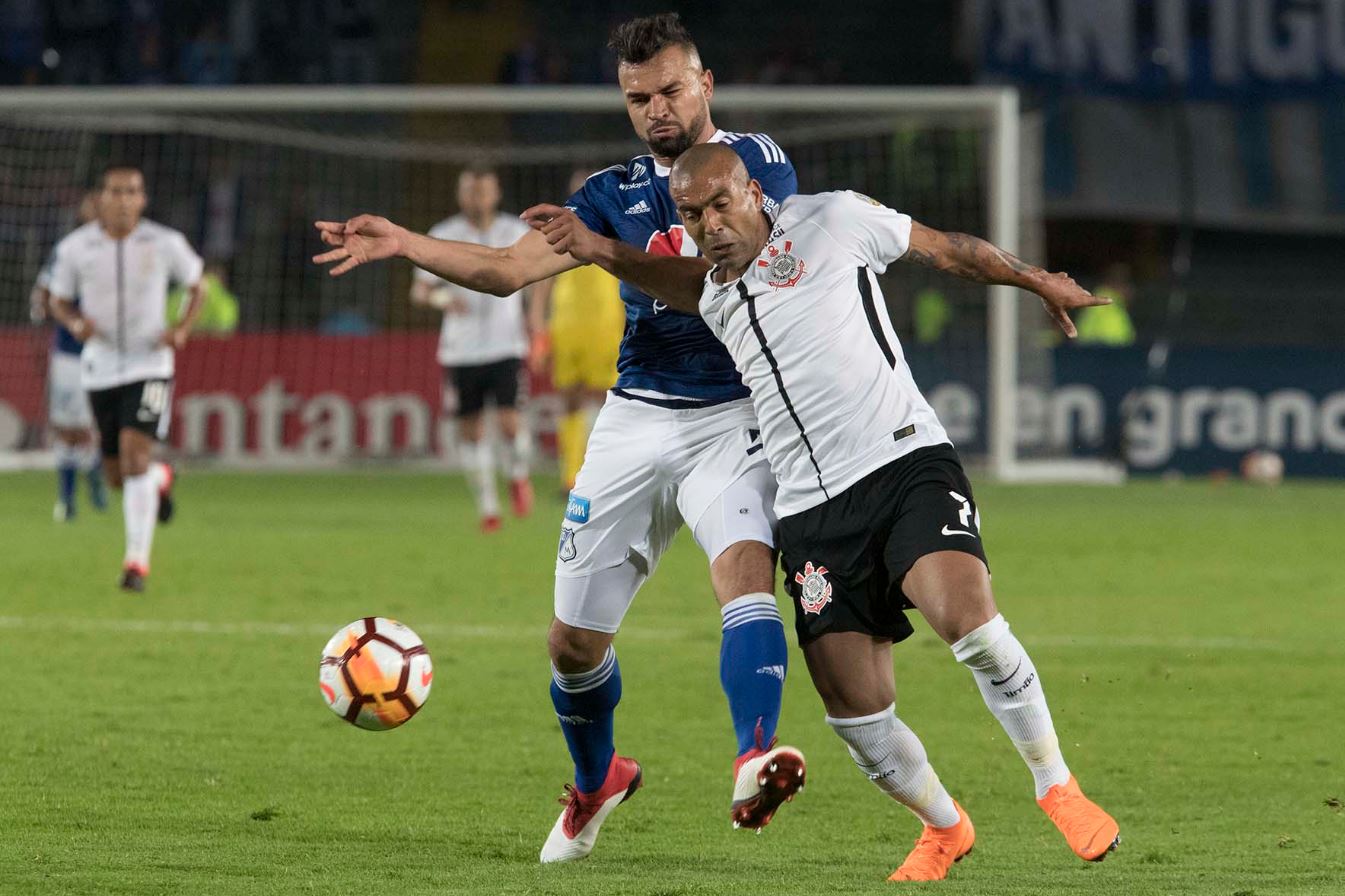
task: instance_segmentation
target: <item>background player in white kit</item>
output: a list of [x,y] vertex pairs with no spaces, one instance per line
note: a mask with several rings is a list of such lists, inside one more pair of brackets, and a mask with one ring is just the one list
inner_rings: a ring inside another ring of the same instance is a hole
[[[500,527],[500,511],[494,476],[495,450],[485,435],[484,409],[491,405],[505,444],[512,508],[516,516],[526,516],[532,509],[533,491],[529,476],[533,441],[519,414],[521,365],[531,343],[526,329],[523,297],[526,290],[530,305],[544,301],[549,282],[544,280],[502,298],[450,283],[421,268],[415,269],[411,298],[414,303],[440,308],[444,313],[437,358],[443,369],[444,411],[457,417],[459,443],[464,469],[476,502],[482,530],[490,533]],[[452,240],[493,248],[509,247],[529,230],[516,216],[498,213],[501,194],[497,174],[485,166],[472,166],[461,171],[456,189],[460,213],[441,221],[429,231],[430,238]]]
[[[565,806],[540,851],[542,862],[570,861],[590,854],[603,821],[643,780],[639,763],[615,753],[613,718],[623,690],[613,639],[636,593],[684,522],[705,552],[722,620],[720,672],[737,743],[730,814],[736,826],[760,829],[804,783],[804,758],[796,749],[775,745],[788,653],[774,592],[773,480],[754,436],[756,425],[744,387],[726,351],[696,316],[676,313],[628,284],[622,286],[627,325],[621,348],[618,382],[600,412],[562,526],[556,561],[555,612],[547,643],[552,662],[551,698],[575,767],[575,786],[567,785]],[[714,80],[675,13],[632,20],[615,29],[609,45],[617,54],[618,74],[631,123],[651,152],[597,173],[569,201],[595,225],[634,246],[671,256],[694,253],[666,190],[672,160],[693,145],[716,141],[732,148],[764,186],[771,208],[798,187],[793,165],[766,135],[726,133],[709,118]],[[334,276],[368,261],[399,256],[461,285],[502,296],[582,263],[553,253],[542,235],[529,233],[504,250],[414,235],[384,219],[365,215],[342,222],[317,222],[324,242],[337,248],[313,259],[319,263],[335,262]]]
[[[142,172],[135,166],[117,164],[104,169],[98,205],[98,219],[75,230],[58,244],[50,286],[53,316],[84,344],[81,356],[82,378],[99,430],[105,475],[111,484],[122,491],[126,541],[121,586],[126,590],[143,592],[150,565],[150,553],[156,519],[165,522],[172,516],[172,469],[152,459],[155,440],[165,438],[169,425],[175,350],[182,349],[201,306],[202,261],[179,232],[142,218],[147,201]],[[188,287],[187,306],[179,324],[169,329],[165,323],[168,291],[177,284]],[[77,294],[81,302],[77,311],[70,300]]]
[[[94,435],[94,420],[88,397],[81,384],[80,357],[82,346],[69,331],[57,324],[53,329],[47,372],[48,418],[53,434],[53,448],[56,456],[58,497],[52,516],[58,521],[72,521],[76,515],[76,485],[79,473],[83,472],[87,481],[91,503],[98,510],[106,509],[107,499],[97,442]],[[39,274],[30,296],[31,316],[36,324],[52,319],[49,287],[56,253],[54,248]],[[97,217],[97,191],[90,190],[83,198],[78,209],[79,225],[87,224]]]
[[680,282],[667,278],[669,267],[591,234],[574,215],[553,208],[542,229],[557,252],[601,263],[615,274],[639,283],[674,307],[696,308],[730,352],[751,391],[766,453],[780,485],[775,504],[787,591],[795,598],[797,635],[830,723],[868,778],[924,821],[924,831],[892,880],[938,880],[974,846],[974,828],[937,778],[916,735],[896,715],[891,645],[913,633],[903,610],[916,607],[972,674],[985,700],[1033,774],[1037,800],[1080,858],[1098,861],[1120,842],[1114,819],[1083,795],[1063,759],[1039,678],[1031,660],[995,607],[972,491],[948,436],[916,385],[895,338],[875,276],[899,259],[982,282],[1010,284],[1035,292],[1070,336],[1075,331],[1065,309],[1103,304],[1063,274],[1048,274],[972,236],[934,231],[859,194],[846,192],[790,197],[773,220],[760,211],[761,192],[735,155],[715,146],[697,146],[682,155],[674,167],[669,188],[688,231],[715,266],[700,283],[690,261]]

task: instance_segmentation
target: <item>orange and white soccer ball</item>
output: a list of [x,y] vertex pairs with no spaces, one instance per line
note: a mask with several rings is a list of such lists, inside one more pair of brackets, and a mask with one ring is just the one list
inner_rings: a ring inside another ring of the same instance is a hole
[[329,708],[347,722],[367,730],[386,730],[402,725],[418,712],[428,698],[433,674],[431,659],[420,637],[408,627],[397,621],[382,617],[365,617],[339,629],[324,648],[319,669],[319,688]]

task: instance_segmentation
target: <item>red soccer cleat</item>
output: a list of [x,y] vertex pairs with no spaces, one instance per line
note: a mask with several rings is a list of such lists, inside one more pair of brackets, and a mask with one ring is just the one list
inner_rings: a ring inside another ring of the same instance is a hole
[[532,485],[527,477],[510,480],[510,492],[513,512],[516,517],[526,517],[532,512],[534,501],[534,493]]
[[540,853],[541,863],[552,863],[570,861],[585,857],[592,851],[601,825],[610,813],[642,786],[642,769],[635,760],[614,754],[603,785],[596,793],[588,794],[579,791],[571,784],[566,784],[561,800],[566,806],[552,829]]
[[772,748],[765,750],[754,748],[738,757],[734,765],[735,786],[730,812],[734,827],[759,830],[769,823],[782,803],[792,801],[795,795],[803,789],[806,781],[806,763],[803,755],[798,749],[788,746],[774,747],[772,742]]
[[499,516],[495,515],[490,515],[480,518],[480,529],[483,534],[489,534],[498,531],[501,527],[501,520]]

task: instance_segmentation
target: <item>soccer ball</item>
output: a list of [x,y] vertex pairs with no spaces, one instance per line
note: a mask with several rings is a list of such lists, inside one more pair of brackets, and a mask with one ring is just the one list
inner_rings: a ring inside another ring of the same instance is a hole
[[329,708],[347,722],[368,730],[387,730],[404,724],[423,706],[430,690],[433,675],[431,659],[422,641],[410,628],[394,620],[382,617],[366,617],[341,627],[324,647],[319,669],[319,688]]
[[1284,474],[1284,463],[1282,457],[1273,451],[1265,450],[1254,450],[1245,455],[1241,462],[1241,471],[1244,479],[1250,482],[1263,485],[1277,485],[1282,481]]

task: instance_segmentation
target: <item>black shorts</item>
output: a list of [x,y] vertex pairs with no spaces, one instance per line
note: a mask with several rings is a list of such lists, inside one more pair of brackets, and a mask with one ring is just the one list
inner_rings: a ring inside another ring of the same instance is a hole
[[950,444],[921,448],[878,469],[827,502],[780,520],[778,536],[786,590],[794,600],[798,642],[803,645],[828,632],[856,631],[900,642],[914,631],[904,611],[913,607],[901,590],[902,579],[920,556],[950,549],[968,553],[986,562],[972,490],[956,452]]
[[134,382],[88,393],[91,408],[99,431],[101,452],[105,459],[119,456],[120,431],[129,427],[158,440],[166,439],[171,415],[172,379],[153,379]]
[[510,358],[482,365],[448,366],[443,368],[444,412],[459,417],[476,415],[482,412],[488,401],[501,408],[515,408],[520,402],[520,373],[521,359]]

